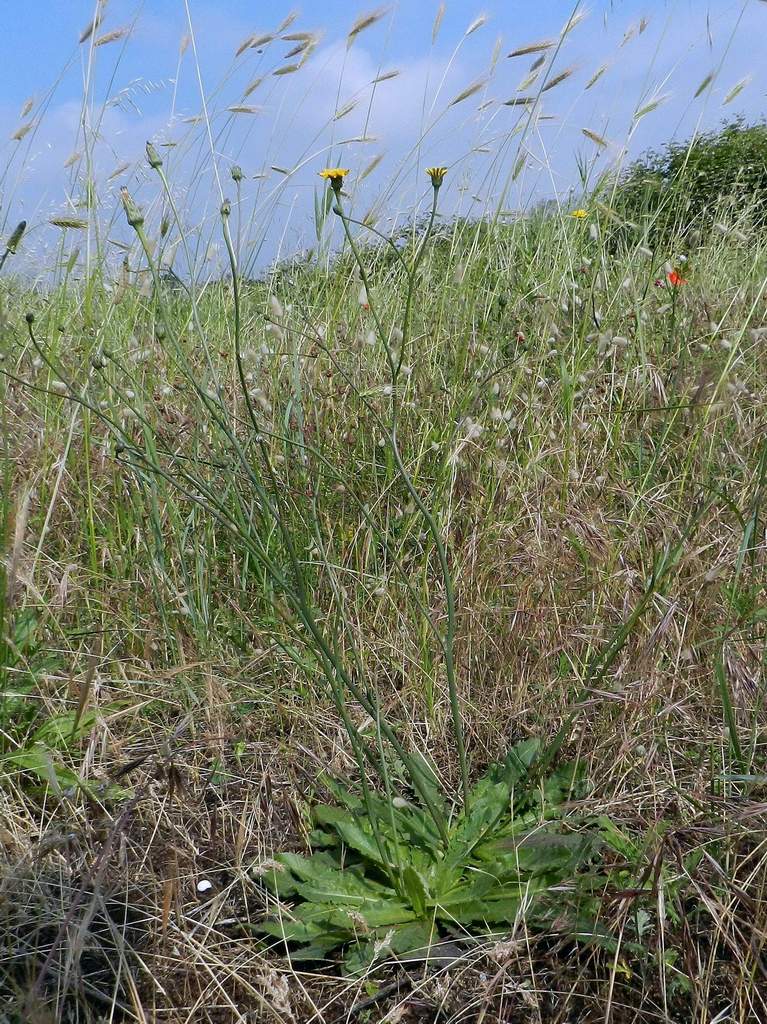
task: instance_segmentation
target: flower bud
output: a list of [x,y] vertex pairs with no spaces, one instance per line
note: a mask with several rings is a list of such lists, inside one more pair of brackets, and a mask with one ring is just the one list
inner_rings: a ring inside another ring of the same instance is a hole
[[125,212],[128,224],[135,229],[140,228],[144,222],[144,215],[133,199],[125,186],[120,189],[121,198]]
[[162,166],[163,161],[155,147],[150,141],[147,141],[146,146],[146,154],[148,162],[151,168],[158,169]]

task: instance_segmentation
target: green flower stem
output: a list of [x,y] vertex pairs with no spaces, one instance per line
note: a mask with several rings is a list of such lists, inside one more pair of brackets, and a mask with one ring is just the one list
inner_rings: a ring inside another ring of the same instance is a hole
[[[431,796],[424,771],[408,753],[390,725],[380,718],[376,699],[354,681],[321,629],[312,610],[299,560],[284,517],[275,505],[273,496],[280,495],[280,488],[269,459],[264,439],[257,427],[257,418],[251,404],[248,416],[254,426],[255,437],[266,457],[265,463],[271,486],[271,495],[248,458],[235,431],[217,414],[217,405],[195,380],[193,386],[214,420],[232,444],[238,459],[264,507],[278,526],[285,544],[295,583],[288,582],[260,544],[256,544],[249,531],[225,515],[224,523],[245,545],[250,552],[264,568],[286,598],[291,610],[298,618],[314,641],[326,677],[353,744],[357,735],[346,713],[345,691],[349,693],[380,726],[381,732],[407,766],[412,783],[431,815],[443,839],[447,842],[447,829],[444,815]],[[147,260],[154,283],[162,321],[169,339],[179,346],[162,299],[159,274],[143,224],[143,217],[127,195],[123,199],[130,224],[135,230]],[[178,223],[178,215],[162,167],[153,164],[162,181],[173,213]],[[360,743],[357,747],[377,772],[381,770],[376,758],[366,746]],[[236,268],[236,257],[229,234],[228,250]],[[241,386],[244,380],[241,356],[237,364]],[[193,305],[195,324],[203,341],[203,335]],[[238,312],[236,327],[239,348],[240,317]],[[236,292],[239,304],[239,281]]]
[[411,330],[413,302],[416,290],[416,274],[433,228],[437,209],[438,189],[434,188],[430,219],[408,272],[408,288],[402,330],[403,336],[398,361],[394,361],[383,326],[372,298],[366,271],[342,205],[340,195],[336,195],[336,210],[341,220],[348,243],[358,266],[378,334],[384,346],[392,374],[392,421],[389,440],[396,466],[407,490],[422,516],[435,545],[446,595],[447,624],[442,644],[444,655],[454,737],[458,753],[464,807],[468,809],[470,796],[468,765],[454,663],[455,623],[455,600],[453,583],[445,546],[440,530],[433,515],[419,494],[405,466],[398,446],[397,431],[399,404],[397,390],[397,379]]
[[[276,511],[275,516],[284,539],[296,582],[298,603],[301,618],[322,650],[325,675],[329,683],[332,697],[351,743],[360,774],[361,784],[371,826],[383,862],[388,865],[389,853],[378,828],[372,802],[366,767],[366,756],[372,763],[374,768],[383,778],[387,794],[392,793],[386,763],[381,749],[377,762],[371,752],[365,750],[357,729],[349,716],[344,685],[344,672],[337,651],[329,646],[321,634],[311,606],[304,576],[290,533],[285,524],[283,515]],[[241,354],[241,309],[238,264],[229,226],[230,205],[226,201],[221,208],[223,233],[232,275],[234,314],[234,349],[239,380],[256,441],[276,495],[279,490],[267,445],[260,431],[258,421],[247,386]],[[394,856],[398,874],[402,875],[398,847]],[[380,741],[380,712],[376,717]]]

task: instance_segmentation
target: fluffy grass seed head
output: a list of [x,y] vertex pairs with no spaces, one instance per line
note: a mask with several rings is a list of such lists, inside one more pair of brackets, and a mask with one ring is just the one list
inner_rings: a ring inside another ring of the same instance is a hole
[[336,193],[340,193],[343,183],[344,177],[349,173],[349,169],[334,167],[336,168],[326,168],[319,172],[319,176],[329,181],[330,185]]
[[439,166],[436,166],[425,169],[430,178],[432,185],[435,190],[438,190],[441,186],[448,169],[447,167]]
[[27,223],[24,219],[18,223],[18,224],[8,239],[5,246],[6,251],[11,254],[15,254],[17,250],[26,229]]
[[57,216],[49,218],[49,223],[54,226],[64,229],[81,230],[87,229],[88,225],[88,221],[83,218],[64,216]]

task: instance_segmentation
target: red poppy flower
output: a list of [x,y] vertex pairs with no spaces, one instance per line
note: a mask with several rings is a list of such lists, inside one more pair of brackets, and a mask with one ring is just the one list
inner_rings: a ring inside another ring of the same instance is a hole
[[678,272],[677,270],[673,270],[667,274],[667,281],[675,288],[686,284],[687,282]]

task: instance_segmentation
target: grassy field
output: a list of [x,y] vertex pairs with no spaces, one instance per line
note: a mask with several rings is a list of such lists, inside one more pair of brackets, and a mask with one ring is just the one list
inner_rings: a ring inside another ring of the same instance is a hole
[[[706,228],[650,240],[649,224],[625,224],[606,190],[585,196],[581,217],[568,206],[512,221],[424,220],[391,245],[348,219],[345,176],[331,177],[322,213],[349,234],[340,254],[282,263],[259,281],[242,274],[234,215],[225,207],[213,230],[224,244],[225,272],[192,288],[161,275],[163,238],[185,238],[159,156],[148,150],[149,173],[168,213],[163,233],[123,196],[134,243],[125,268],[33,288],[6,263],[2,279],[3,592],[0,621],[0,1019],[42,1021],[695,1021],[757,1021],[767,1017],[764,680],[767,319],[767,249],[746,208],[723,207]],[[294,908],[317,904],[318,910],[299,940]],[[452,848],[457,874],[438,892]],[[503,760],[517,749],[525,768]]]

